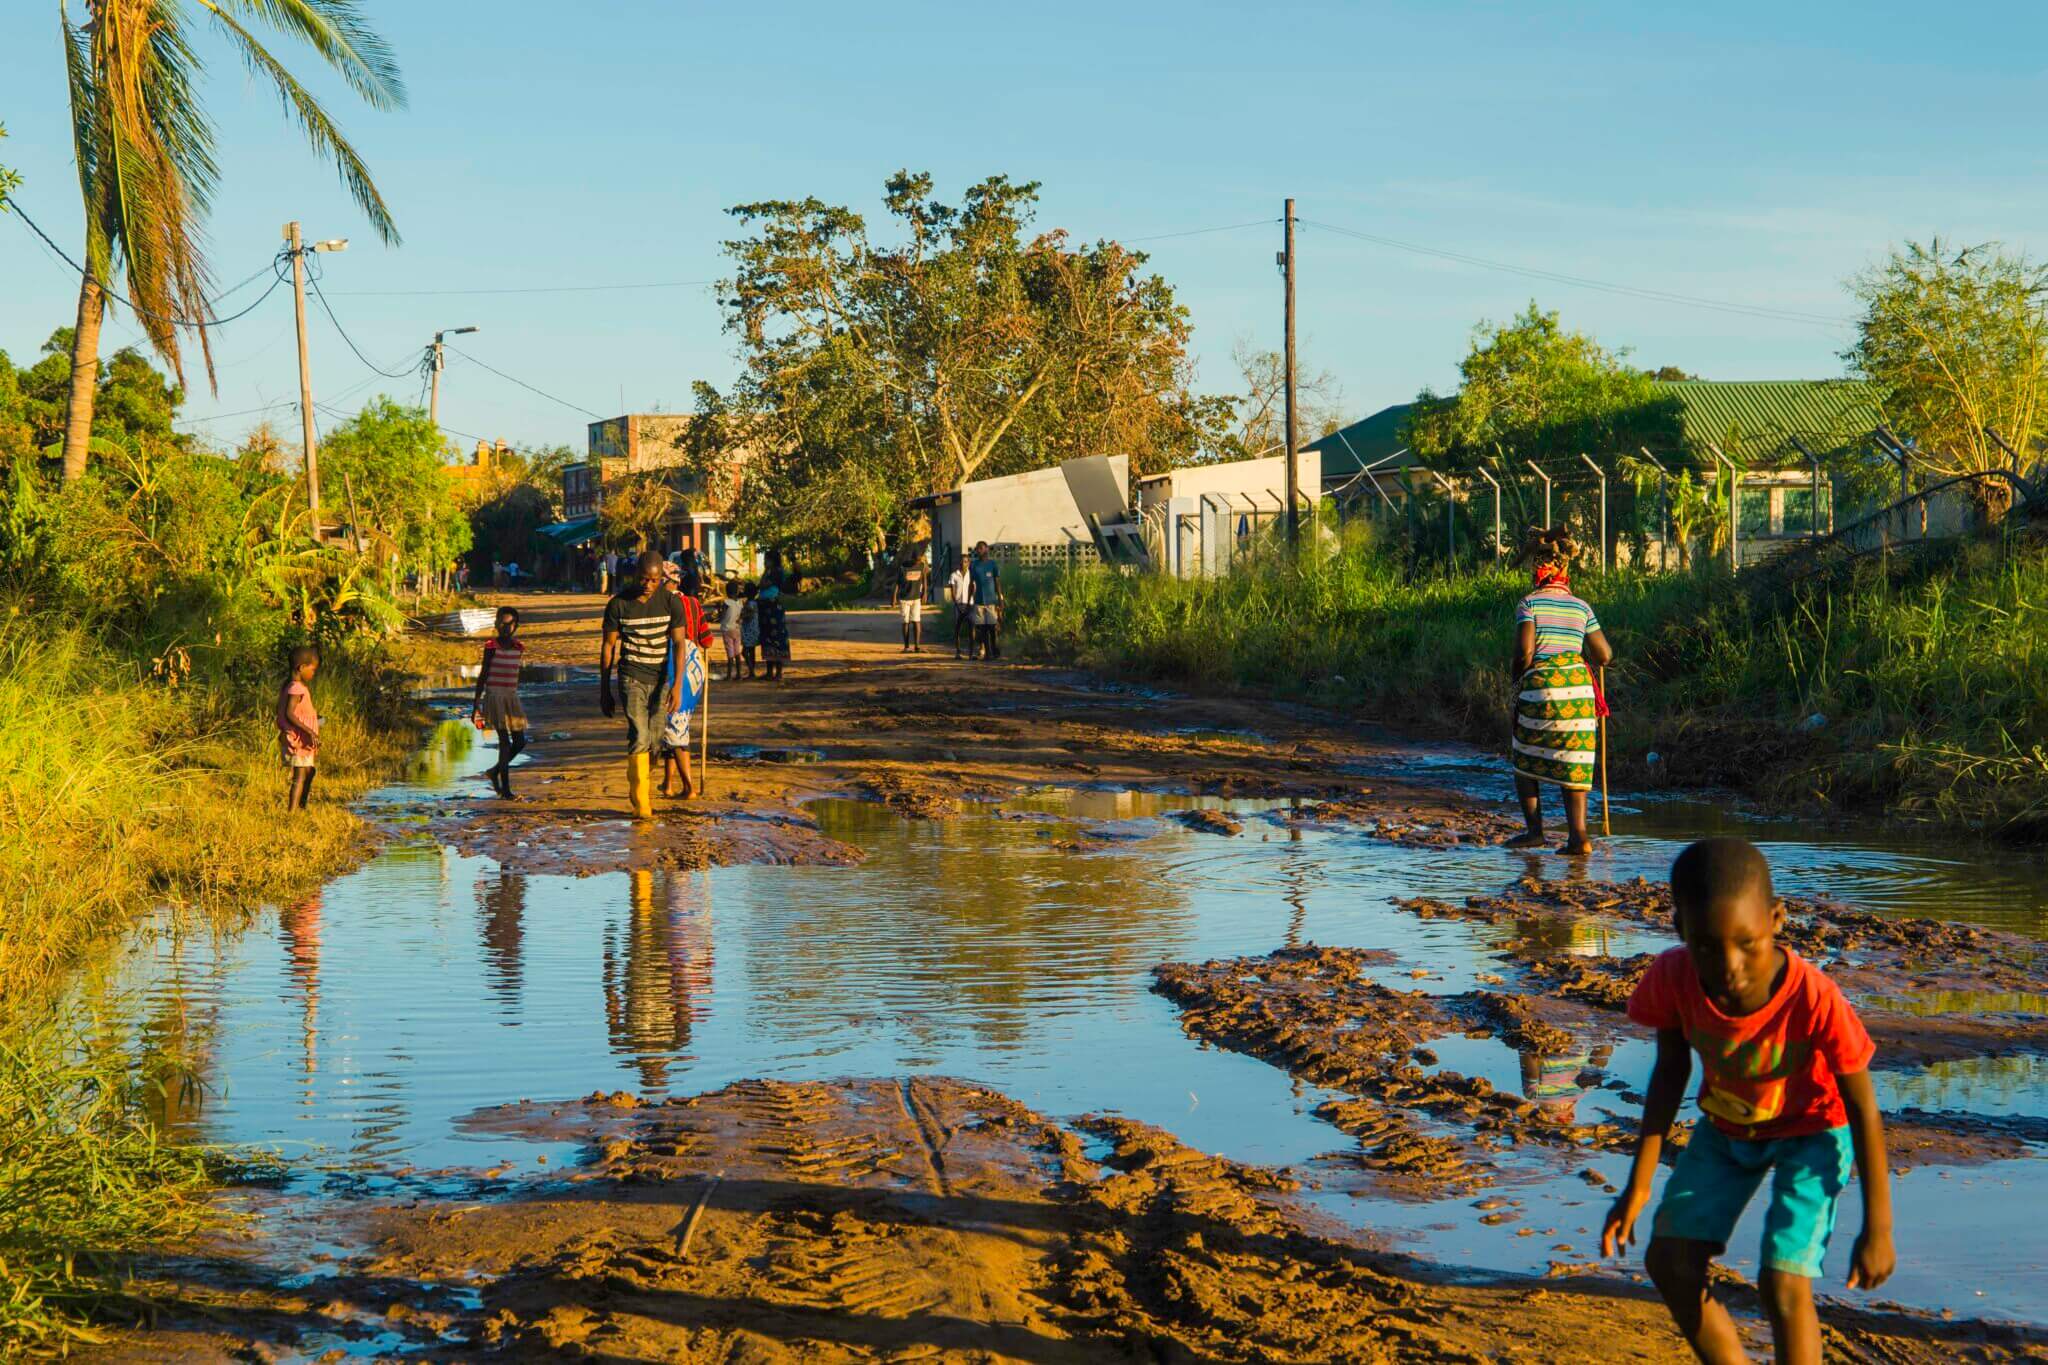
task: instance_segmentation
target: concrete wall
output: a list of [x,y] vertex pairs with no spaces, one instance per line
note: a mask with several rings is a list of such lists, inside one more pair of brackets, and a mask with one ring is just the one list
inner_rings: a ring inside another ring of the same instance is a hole
[[[1026,545],[1093,545],[1093,536],[1081,518],[1063,472],[1058,467],[971,483],[961,487],[957,508],[941,509],[935,519],[938,538],[969,547],[981,541]],[[1128,456],[1108,457],[1118,483],[1128,487]],[[958,515],[957,530],[947,517],[950,512]]]
[[[1199,497],[1212,493],[1226,496],[1234,505],[1242,506],[1248,496],[1264,507],[1284,506],[1286,457],[1282,456],[1180,468],[1158,478],[1144,480],[1139,486],[1139,505],[1141,512],[1174,497]],[[1298,489],[1304,498],[1311,503],[1320,497],[1322,486],[1322,456],[1320,451],[1298,450],[1296,456]]]

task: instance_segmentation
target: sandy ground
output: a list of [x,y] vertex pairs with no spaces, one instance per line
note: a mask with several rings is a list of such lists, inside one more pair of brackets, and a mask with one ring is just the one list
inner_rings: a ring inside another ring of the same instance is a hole
[[[650,1361],[1677,1361],[1687,1358],[1661,1307],[1639,1281],[1577,1274],[1477,1282],[1392,1253],[1295,1201],[1295,1177],[1197,1153],[1162,1131],[1113,1116],[1057,1121],[964,1081],[918,1076],[798,1083],[755,1081],[652,1106],[623,1093],[476,1115],[480,1129],[581,1139],[586,1159],[559,1177],[494,1201],[430,1200],[357,1210],[321,1235],[354,1251],[320,1260],[321,1278],[292,1287],[233,1242],[152,1264],[135,1285],[151,1323],[98,1354],[123,1361],[364,1357]],[[786,682],[713,685],[710,791],[641,825],[625,819],[621,725],[598,715],[594,682],[536,689],[529,702],[537,742],[508,803],[485,789],[417,807],[441,838],[533,873],[862,856],[822,836],[798,803],[821,793],[865,794],[921,819],[1028,785],[1092,783],[1302,798],[1297,819],[1347,821],[1381,836],[1426,844],[1498,839],[1513,826],[1449,793],[1345,776],[1346,767],[1399,747],[1295,708],[1133,694],[1055,670],[955,662],[947,645],[906,659],[890,615],[794,614],[795,663]],[[1650,922],[1669,912],[1656,887],[1529,883],[1502,897],[1408,904],[1414,914],[1484,917],[1525,926],[1492,989],[1427,998],[1376,977],[1389,958],[1374,947],[1305,948],[1237,962],[1161,965],[1156,977],[1194,1036],[1256,1055],[1346,1093],[1324,1116],[1356,1142],[1357,1178],[1392,1194],[1484,1191],[1489,1158],[1502,1147],[1625,1148],[1625,1126],[1549,1124],[1540,1108],[1448,1072],[1417,1070],[1432,1038],[1478,1030],[1560,1046],[1606,1027],[1640,962],[1557,958],[1541,923],[1570,915]],[[1889,930],[1879,921],[1807,907],[1801,948],[1826,948],[1885,980],[2031,982],[2032,955],[1968,929]],[[1895,1312],[1827,1309],[1831,1359],[1900,1363],[2043,1358],[2048,1334]],[[599,598],[522,598],[533,661],[593,665]],[[1945,1134],[1934,1116],[1901,1126],[1900,1164],[1983,1159],[2042,1134]],[[1984,1051],[2017,1044],[1978,1036],[1929,1041],[1901,1014],[1892,1041]],[[815,751],[806,763],[720,757],[734,747]],[[1734,1283],[1725,1291],[1762,1349],[1753,1296]],[[475,651],[432,646],[445,665]]]

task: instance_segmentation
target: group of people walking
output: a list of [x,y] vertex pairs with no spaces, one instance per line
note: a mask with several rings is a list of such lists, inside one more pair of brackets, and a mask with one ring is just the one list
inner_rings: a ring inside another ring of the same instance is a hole
[[[977,543],[972,552],[956,553],[952,567],[941,588],[943,599],[953,608],[952,631],[955,658],[999,659],[999,634],[1004,597],[1000,564],[987,542]],[[900,613],[904,653],[922,653],[922,613],[932,586],[929,570],[922,556],[913,556],[897,565],[892,583],[892,604]]]

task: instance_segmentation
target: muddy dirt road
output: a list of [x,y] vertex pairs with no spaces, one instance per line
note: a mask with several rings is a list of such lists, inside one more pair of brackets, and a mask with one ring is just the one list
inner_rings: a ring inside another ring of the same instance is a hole
[[[799,612],[788,681],[713,685],[710,791],[642,826],[625,819],[621,726],[598,715],[594,676],[531,689],[535,744],[507,803],[474,778],[401,788],[369,808],[392,833],[392,853],[318,904],[281,913],[274,938],[150,969],[185,981],[155,1019],[212,1020],[216,1141],[330,1133],[334,1160],[237,1200],[243,1232],[138,1266],[135,1297],[148,1322],[99,1353],[120,1360],[587,1359],[614,1361],[1678,1361],[1687,1357],[1634,1266],[1602,1266],[1588,1245],[1632,1128],[1641,1049],[1614,1008],[1669,915],[1654,885],[1590,881],[1559,858],[1518,882],[1498,809],[1402,776],[1408,748],[1305,710],[1120,689],[1057,670],[901,656],[890,615]],[[1801,905],[1799,949],[1837,964],[1905,1068],[2034,1056],[2045,986],[2038,944],[2014,936]],[[2048,1328],[1903,1307],[1884,1296],[1824,1307],[1832,1358],[1895,1363],[2041,1358]],[[1987,1168],[2009,1183],[2040,1163],[2041,1120],[1927,1110],[1896,1125],[1905,1226]],[[598,598],[524,597],[532,662],[594,665]],[[1458,1252],[1478,1232],[1530,1250],[1527,1273],[1477,1272]],[[1764,1342],[1753,1296],[1733,1273],[1726,1290],[1754,1345]],[[1929,1006],[1991,993],[2001,1011]],[[440,1163],[482,1149],[503,1159],[466,1168]],[[451,1140],[420,1139],[447,1112]]]

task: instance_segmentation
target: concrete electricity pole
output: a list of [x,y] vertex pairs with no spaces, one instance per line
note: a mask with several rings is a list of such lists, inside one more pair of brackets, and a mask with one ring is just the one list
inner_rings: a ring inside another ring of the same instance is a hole
[[295,221],[285,225],[284,232],[287,253],[291,259],[297,333],[304,462],[314,540],[323,539],[316,434],[311,385],[305,305],[305,258],[307,251],[328,252],[346,250],[347,239],[332,239],[315,243],[308,247],[302,243],[301,225]]
[[475,326],[466,326],[436,332],[431,347],[432,354],[430,386],[430,422],[438,428],[438,401],[441,373],[445,366],[443,340],[445,336],[474,333],[480,330]]
[[1294,199],[1287,198],[1284,210],[1284,250],[1281,256],[1285,285],[1285,336],[1284,340],[1286,533],[1289,547],[1297,546],[1299,538],[1299,502],[1297,442],[1297,406],[1295,226]]

